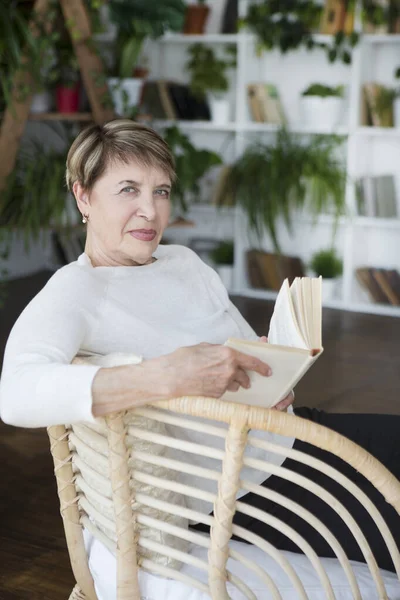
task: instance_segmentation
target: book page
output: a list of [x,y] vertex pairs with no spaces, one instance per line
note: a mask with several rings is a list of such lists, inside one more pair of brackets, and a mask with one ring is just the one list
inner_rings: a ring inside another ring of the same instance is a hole
[[290,291],[293,305],[296,316],[297,322],[302,335],[305,340],[307,347],[310,347],[310,342],[307,336],[307,331],[305,317],[305,312],[303,304],[302,285],[301,286],[302,278],[296,277],[290,287]]
[[298,326],[296,316],[293,305],[291,294],[287,278],[282,285],[275,302],[274,312],[271,318],[268,336],[268,340],[270,344],[275,344],[300,348],[304,349],[308,349],[307,344]]
[[312,333],[312,338],[310,341],[310,348],[314,349],[318,349],[322,348],[322,277],[320,277],[311,279],[312,289],[313,313],[314,325]]
[[238,351],[257,357],[272,368],[272,376],[266,377],[254,371],[248,370],[246,371],[250,379],[251,385],[250,389],[241,388],[236,392],[227,391],[221,396],[223,400],[265,407],[265,408],[273,406],[287,395],[319,356],[314,356],[307,350],[274,345],[268,343],[258,342],[229,338],[224,344]]

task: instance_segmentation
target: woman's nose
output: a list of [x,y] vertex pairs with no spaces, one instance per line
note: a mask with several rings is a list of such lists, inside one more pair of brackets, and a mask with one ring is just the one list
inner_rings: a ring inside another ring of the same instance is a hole
[[137,212],[139,217],[140,215],[150,221],[155,219],[156,214],[156,210],[154,198],[152,193],[142,193],[139,199],[139,204]]

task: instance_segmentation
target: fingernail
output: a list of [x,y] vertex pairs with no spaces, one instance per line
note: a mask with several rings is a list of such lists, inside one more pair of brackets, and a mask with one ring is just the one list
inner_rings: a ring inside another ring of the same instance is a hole
[[265,374],[266,372],[266,376],[271,376],[272,374],[272,370],[273,369],[269,368],[267,370],[266,368]]

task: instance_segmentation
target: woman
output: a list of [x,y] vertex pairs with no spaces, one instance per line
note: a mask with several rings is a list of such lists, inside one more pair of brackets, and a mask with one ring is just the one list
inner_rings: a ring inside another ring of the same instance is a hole
[[[159,244],[170,216],[170,195],[175,176],[173,158],[164,140],[153,130],[128,120],[116,120],[101,127],[93,125],[79,134],[68,153],[66,178],[68,187],[73,193],[84,222],[88,224],[85,251],[76,261],[60,269],[25,309],[14,326],[7,343],[0,389],[1,415],[5,422],[18,426],[33,427],[92,420],[98,416],[145,404],[149,401],[187,395],[202,395],[218,398],[226,391],[249,386],[248,370],[254,370],[267,377],[272,373],[265,363],[221,345],[229,336],[266,340],[258,337],[231,302],[217,274],[189,249],[178,245],[164,246]],[[399,477],[400,465],[397,439],[398,419],[391,420],[392,438],[379,432],[379,416],[327,415],[319,411],[296,409],[296,413],[329,426],[363,445]],[[318,518],[331,524],[337,515],[323,504],[310,499],[293,484],[271,477],[263,483],[264,475],[255,473],[255,481],[303,502]],[[103,355],[115,352],[135,353],[143,357],[141,364],[107,368],[69,364],[78,352]],[[287,515],[282,507],[271,505],[267,509],[303,533],[320,555],[330,556],[330,549],[294,515]],[[284,536],[243,515],[236,515],[236,521],[255,531],[279,547],[299,551]],[[377,532],[367,524],[370,543],[383,568],[393,568]],[[364,560],[346,532],[337,529],[336,534],[351,559]],[[379,507],[389,522],[395,537],[400,535],[398,515],[378,497]],[[281,437],[281,443],[318,455],[318,450],[296,440]],[[289,394],[276,408],[292,410],[293,394]],[[264,509],[269,503],[248,493],[244,500],[252,504],[262,503]],[[347,467],[326,453],[324,459],[344,471]],[[299,471],[308,469],[286,460],[285,466]],[[376,497],[367,482],[357,481],[371,496]],[[362,508],[351,506],[355,518]],[[323,476],[313,473],[314,481]],[[351,501],[340,499],[350,507]]]

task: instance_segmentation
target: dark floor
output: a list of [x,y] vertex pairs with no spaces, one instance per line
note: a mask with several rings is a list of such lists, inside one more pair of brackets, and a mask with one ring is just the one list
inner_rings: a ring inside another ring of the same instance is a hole
[[[42,430],[25,430],[0,424],[0,482],[0,600],[66,600],[73,585],[63,534],[46,432]],[[399,390],[400,386],[400,374],[398,352],[400,333],[400,319],[327,310],[323,312],[323,339],[325,350],[323,354],[296,388],[296,405],[318,406],[332,412],[383,412],[400,414]],[[48,272],[10,283],[7,303],[0,313],[0,361],[2,356],[6,339],[13,323],[30,298],[36,294],[49,276]],[[233,298],[242,313],[260,335],[267,334],[272,304],[257,300]]]

